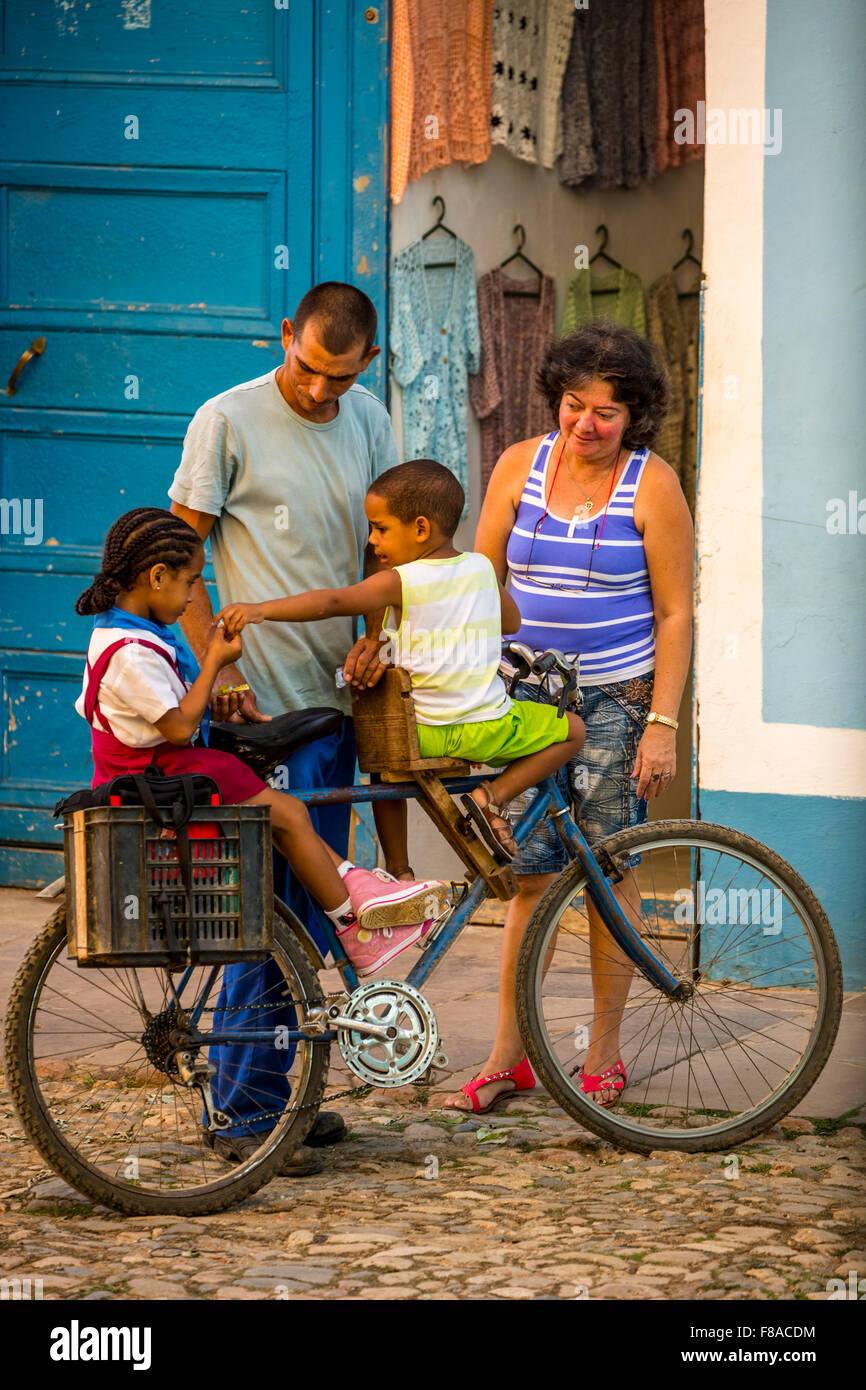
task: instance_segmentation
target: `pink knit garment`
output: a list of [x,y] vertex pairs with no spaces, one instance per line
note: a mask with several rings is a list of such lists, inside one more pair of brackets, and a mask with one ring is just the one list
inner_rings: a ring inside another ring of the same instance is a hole
[[393,0],[391,99],[391,199],[399,203],[407,186],[429,170],[457,161],[473,164],[485,162],[490,154],[491,79],[492,75],[492,20],[495,0],[465,0],[457,5],[448,0]]
[[656,173],[704,156],[704,145],[675,143],[676,110],[688,109],[697,116],[697,102],[705,99],[705,33],[703,0],[654,0],[657,96]]
[[555,286],[551,276],[542,276],[540,298],[507,296],[504,291],[539,287],[538,277],[522,278],[508,274],[498,267],[483,275],[477,284],[479,324],[482,348],[480,373],[469,376],[469,396],[481,427],[482,498],[499,455],[509,446],[521,440],[543,434],[553,427],[549,406],[535,385],[535,376],[549,341],[555,336]]

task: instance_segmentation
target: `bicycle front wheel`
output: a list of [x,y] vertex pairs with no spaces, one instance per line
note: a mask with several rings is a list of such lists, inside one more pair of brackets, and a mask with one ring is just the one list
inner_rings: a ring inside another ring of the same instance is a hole
[[[527,928],[516,971],[518,1018],[531,1061],[552,1095],[576,1121],[614,1143],[644,1152],[654,1149],[719,1150],[753,1137],[786,1115],[808,1092],[828,1058],[838,1030],[842,1001],[841,963],[832,930],[814,894],[793,868],[765,845],[731,829],[700,821],[657,821],[620,832],[592,847],[604,863],[605,852],[623,877],[614,891],[635,928],[668,970],[687,986],[685,999],[673,1001],[625,960],[606,930],[590,922],[582,866],[570,864],[542,898]],[[628,1079],[615,1104],[603,1106],[581,1089],[581,1070],[590,1043],[601,1045],[604,1067],[621,1057]]]
[[[6,1064],[10,1091],[27,1135],[51,1168],[91,1199],[130,1215],[199,1215],[221,1211],[252,1195],[278,1171],[312,1126],[323,1094],[328,1068],[328,1043],[289,1039],[303,1023],[307,1007],[322,1001],[318,978],[291,927],[291,914],[279,903],[272,952],[265,961],[196,968],[190,974],[153,967],[81,968],[68,956],[65,906],[61,906],[31,946],[14,980],[6,1023]],[[215,1128],[208,1127],[207,1100],[216,1116]],[[231,1147],[241,1135],[248,1141],[239,1150]]]

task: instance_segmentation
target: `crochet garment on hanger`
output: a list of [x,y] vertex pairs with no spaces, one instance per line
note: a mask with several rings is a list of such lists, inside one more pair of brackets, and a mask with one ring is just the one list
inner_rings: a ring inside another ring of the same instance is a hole
[[429,170],[458,161],[474,164],[486,161],[490,153],[490,131],[493,0],[463,0],[459,5],[446,0],[392,0],[391,89],[391,201],[400,203],[407,185]]
[[657,116],[656,101],[656,64],[653,23],[653,0],[618,0],[614,3],[596,4],[576,11],[569,57],[562,85],[563,149],[556,168],[560,182],[572,186],[584,185],[595,188],[634,187],[654,173]]
[[705,99],[705,36],[703,0],[654,0],[657,86],[657,135],[655,151],[656,172],[671,166],[678,166],[704,155],[704,146],[699,144],[678,144],[674,137],[676,128],[675,113],[684,108],[696,114],[698,102]]
[[[390,336],[393,376],[403,390],[404,457],[429,457],[452,469],[468,495],[463,517],[468,515],[469,485],[467,461],[467,372],[478,373],[480,362],[480,340],[473,250],[459,238],[438,237],[414,242],[394,257],[391,286],[392,306]],[[455,266],[442,269],[429,268],[437,262],[455,260]]]
[[505,290],[537,285],[537,278],[523,279],[507,275],[500,266],[481,276],[477,287],[481,345],[481,368],[478,375],[469,377],[469,396],[481,427],[481,462],[482,498],[497,458],[506,448],[518,441],[548,432],[551,425],[549,406],[535,384],[535,376],[549,341],[555,334],[555,285],[551,276],[542,276],[539,298],[506,296]]
[[[589,269],[579,270],[569,283],[561,327],[562,336],[595,319],[606,318],[620,326],[632,328],[644,335],[646,326],[642,285],[638,275],[624,268],[613,268],[606,273],[597,276]],[[596,294],[598,290],[615,290],[616,293]]]
[[672,466],[678,474],[690,507],[694,512],[697,454],[698,363],[699,297],[680,298],[673,272],[665,272],[650,288],[647,295],[647,336],[660,350],[667,369],[671,393],[669,410],[654,447],[656,453]]

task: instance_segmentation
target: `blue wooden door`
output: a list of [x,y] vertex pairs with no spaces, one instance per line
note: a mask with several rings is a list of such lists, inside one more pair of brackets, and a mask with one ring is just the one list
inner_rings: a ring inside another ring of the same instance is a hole
[[[102,539],[113,518],[138,504],[164,505],[187,423],[199,404],[223,389],[276,367],[282,359],[279,326],[311,284],[327,279],[351,280],[372,296],[384,325],[387,234],[385,175],[387,64],[386,11],[338,0],[10,0],[0,0],[0,372],[2,388],[33,340],[45,338],[44,352],[26,362],[11,396],[0,393],[0,675],[4,740],[0,770],[0,882],[36,886],[63,870],[50,810],[60,793],[91,781],[87,728],[73,710],[91,623],[74,615],[73,602],[98,567]],[[364,381],[382,397],[382,355]]]

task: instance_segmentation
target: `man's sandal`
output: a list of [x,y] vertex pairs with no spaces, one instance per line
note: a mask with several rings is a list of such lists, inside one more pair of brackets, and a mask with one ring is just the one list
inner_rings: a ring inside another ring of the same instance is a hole
[[[484,1114],[492,1110],[501,1100],[511,1098],[516,1092],[531,1089],[537,1084],[526,1054],[521,1062],[515,1067],[492,1074],[477,1076],[459,1089],[471,1100],[474,1115]],[[483,1085],[500,1080],[514,1080],[514,1089],[499,1092],[487,1105],[482,1107],[478,1100],[477,1092]]]
[[477,836],[496,859],[509,861],[517,855],[518,847],[514,839],[510,822],[505,816],[503,808],[494,802],[491,784],[487,781],[482,781],[477,789],[485,793],[486,803],[482,808],[470,793],[462,795],[460,801]]
[[[616,1103],[625,1087],[627,1076],[621,1058],[610,1068],[597,1075],[587,1075],[581,1066],[578,1074],[581,1090],[594,1099],[596,1103],[606,1107]],[[603,1094],[607,1097],[603,1100],[599,1093]]]

